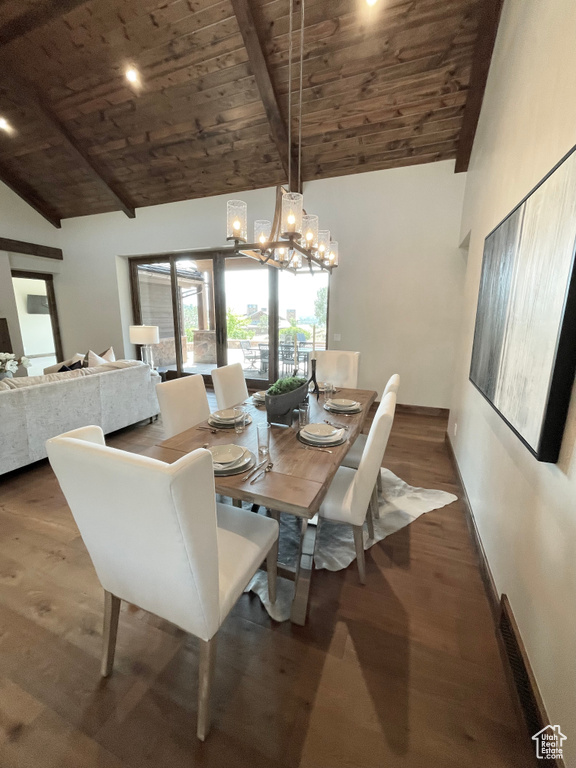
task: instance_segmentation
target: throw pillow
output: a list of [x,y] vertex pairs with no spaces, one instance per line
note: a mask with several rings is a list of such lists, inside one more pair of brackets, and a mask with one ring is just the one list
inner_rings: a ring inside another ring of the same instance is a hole
[[116,360],[115,354],[112,346],[102,353],[100,355],[101,358],[108,362],[115,362]]
[[83,363],[80,359],[71,364],[63,364],[58,370],[59,373],[62,372],[77,370],[81,369],[83,367]]
[[65,361],[60,362],[52,366],[50,366],[44,369],[43,372],[46,375],[59,372],[62,366],[72,366],[75,362],[80,362],[80,368],[85,356],[84,354],[76,353],[73,357]]
[[98,355],[91,350],[89,350],[87,354],[87,367],[89,368],[97,366],[102,365],[108,362],[108,361],[99,355]]

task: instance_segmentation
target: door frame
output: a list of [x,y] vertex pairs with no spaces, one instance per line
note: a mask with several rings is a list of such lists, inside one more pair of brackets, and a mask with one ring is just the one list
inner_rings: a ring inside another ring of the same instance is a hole
[[11,277],[30,279],[37,279],[45,281],[48,301],[49,315],[51,322],[56,357],[58,362],[64,360],[62,341],[54,287],[54,275],[51,273],[47,273],[25,270],[15,269],[11,269]]
[[[210,258],[213,262],[214,311],[216,338],[216,367],[227,364],[227,340],[225,277],[227,259],[246,257],[241,254],[235,253],[233,248],[229,246],[218,248],[204,248],[128,257],[133,317],[136,324],[142,324],[142,315],[138,279],[138,265],[159,262],[170,263],[175,339],[181,326],[180,309],[177,293],[177,262],[181,259],[206,260]],[[269,277],[268,314],[269,357],[268,380],[246,377],[247,388],[257,390],[276,381],[279,376],[278,345],[279,319],[279,288],[278,269],[255,263],[257,269],[267,268]],[[176,377],[194,375],[183,370],[183,362],[181,349],[176,343]],[[327,310],[327,338],[326,345],[328,348],[328,323],[330,296],[330,279],[328,285]],[[206,383],[212,383],[210,374],[202,374]]]

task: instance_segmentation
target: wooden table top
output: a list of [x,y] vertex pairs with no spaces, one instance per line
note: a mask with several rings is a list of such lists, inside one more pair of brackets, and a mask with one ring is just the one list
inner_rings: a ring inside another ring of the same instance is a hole
[[[330,413],[323,408],[323,398],[310,397],[310,422],[323,422],[326,418],[334,423],[344,423],[348,426],[347,441],[340,446],[330,448],[332,455],[322,451],[309,450],[298,440],[295,428],[271,425],[270,440],[270,458],[274,463],[273,470],[261,477],[252,485],[241,475],[215,478],[216,492],[238,499],[311,519],[317,511],[337,470],[353,442],[361,431],[366,418],[377,393],[369,390],[343,389],[338,392],[339,397],[357,400],[362,404],[362,413],[347,416]],[[160,443],[146,451],[146,455],[171,464],[186,454],[207,444],[214,445],[233,443],[248,448],[257,456],[257,424],[266,422],[266,408],[254,406],[251,397],[245,407],[252,418],[252,423],[246,427],[243,434],[237,435],[233,429],[220,429],[215,435],[203,428],[208,426],[206,421]]]

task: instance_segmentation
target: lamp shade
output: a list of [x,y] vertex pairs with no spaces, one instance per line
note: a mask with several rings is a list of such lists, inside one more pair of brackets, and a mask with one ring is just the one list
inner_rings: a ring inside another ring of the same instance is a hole
[[129,334],[130,342],[134,344],[144,345],[155,344],[159,343],[159,326],[143,325],[134,325],[129,327]]

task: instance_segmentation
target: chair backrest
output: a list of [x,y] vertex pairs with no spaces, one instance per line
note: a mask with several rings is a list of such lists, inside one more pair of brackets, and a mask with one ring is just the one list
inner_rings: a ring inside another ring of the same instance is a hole
[[219,410],[226,409],[239,404],[248,398],[248,393],[241,363],[235,363],[233,364],[213,369],[211,373],[213,384]]
[[61,486],[103,587],[114,595],[153,613],[205,640],[210,639],[218,628],[220,621],[217,531],[214,481],[211,454],[200,448],[171,465],[146,457],[106,447],[100,427],[87,427],[63,434],[46,442],[49,460]]
[[353,483],[345,501],[349,506],[351,516],[353,524],[358,525],[362,524],[378,474],[387,445],[393,421],[396,404],[396,396],[395,392],[389,392],[382,401],[373,420]]
[[399,390],[400,382],[400,378],[399,374],[395,374],[390,377],[387,383],[382,396],[382,401],[388,393],[393,392],[397,395]]
[[247,350],[251,349],[251,344],[249,340],[240,340],[240,347]]
[[156,384],[156,390],[161,412],[164,429],[166,437],[170,437],[194,426],[207,419],[210,414],[210,410],[203,378],[200,374],[196,374]]
[[[333,350],[316,351],[317,366],[316,371],[318,381],[325,381],[333,384],[338,387],[347,388],[357,388],[358,384],[358,373],[360,352]],[[310,358],[314,353],[310,352]]]

